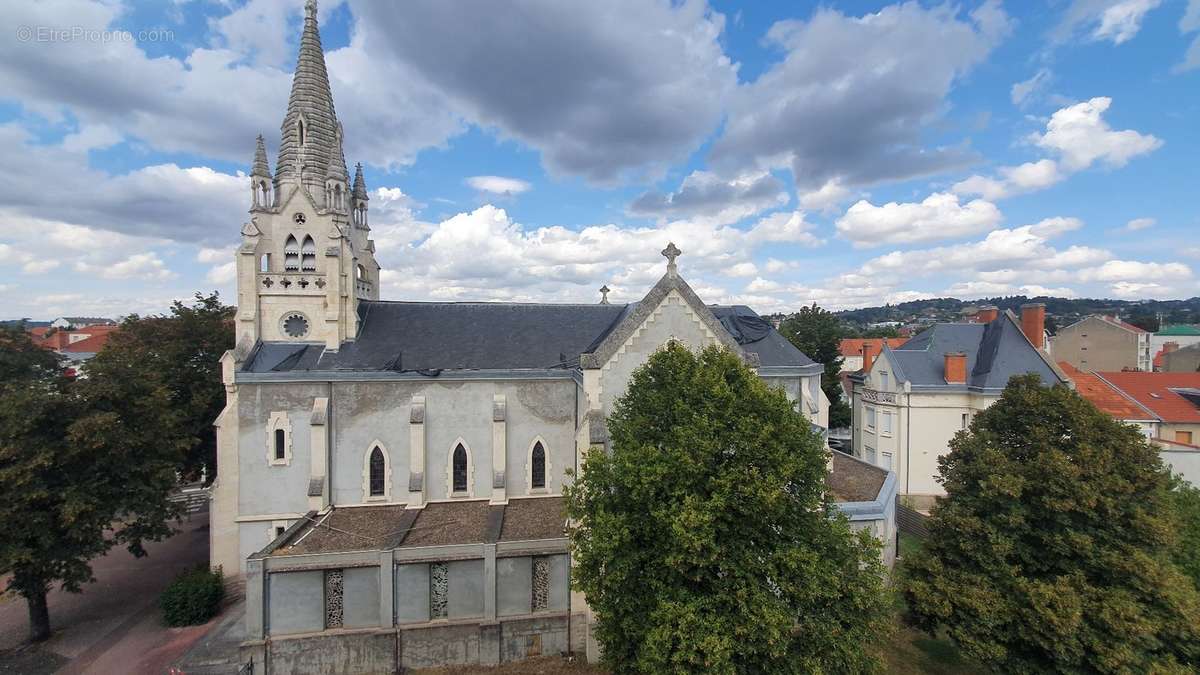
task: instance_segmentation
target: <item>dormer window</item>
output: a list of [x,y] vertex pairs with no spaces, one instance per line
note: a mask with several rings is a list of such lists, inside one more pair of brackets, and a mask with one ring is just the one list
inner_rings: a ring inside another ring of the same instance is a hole
[[316,248],[314,240],[311,236],[306,236],[301,250],[302,254],[302,260],[301,267],[302,271],[312,272],[316,270]]

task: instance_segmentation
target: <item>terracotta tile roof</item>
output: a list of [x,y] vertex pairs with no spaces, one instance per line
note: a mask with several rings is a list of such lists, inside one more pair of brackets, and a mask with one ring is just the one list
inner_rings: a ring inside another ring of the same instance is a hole
[[1153,412],[1166,423],[1200,423],[1200,405],[1177,392],[1177,390],[1200,389],[1200,372],[1104,372],[1096,374],[1108,383]]
[[840,343],[840,353],[844,357],[862,356],[864,344],[873,344],[881,350],[885,339],[890,349],[896,349],[905,343],[907,338],[852,338],[842,339]]
[[1153,413],[1141,407],[1093,373],[1080,371],[1068,362],[1060,362],[1059,366],[1076,385],[1076,391],[1102,411],[1120,420],[1146,420],[1155,419]]
[[118,326],[96,326],[72,333],[88,335],[84,339],[73,342],[69,342],[59,348],[60,351],[69,352],[97,353],[107,344],[112,333],[117,330]]
[[835,502],[851,502],[872,501],[877,499],[887,477],[887,471],[839,451],[832,451],[832,467],[827,479],[827,484]]

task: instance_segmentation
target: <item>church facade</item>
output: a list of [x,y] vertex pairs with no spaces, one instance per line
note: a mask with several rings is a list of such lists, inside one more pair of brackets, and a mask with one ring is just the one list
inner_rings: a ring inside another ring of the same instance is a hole
[[[212,493],[211,564],[246,582],[247,653],[271,672],[349,672],[360,663],[362,673],[461,663],[512,661],[540,654],[595,652],[586,600],[570,590],[562,489],[589,449],[608,445],[605,420],[634,370],[672,339],[696,348],[719,343],[739,354],[767,382],[782,389],[815,427],[827,427],[828,403],[820,389],[821,369],[748,307],[704,305],[680,274],[675,244],[657,241],[649,256],[665,243],[665,274],[635,303],[556,304],[381,301],[363,168],[349,175],[320,42],[315,5],[309,1],[274,173],[260,135],[250,176],[251,207],[238,256],[237,346],[221,359],[228,403],[216,422],[219,474]],[[876,532],[892,557],[894,475],[846,456],[835,456],[829,487],[856,525]]]

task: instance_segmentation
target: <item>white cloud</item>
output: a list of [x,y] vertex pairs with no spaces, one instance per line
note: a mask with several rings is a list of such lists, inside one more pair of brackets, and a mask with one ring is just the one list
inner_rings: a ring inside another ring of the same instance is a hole
[[1084,169],[1099,161],[1113,167],[1120,167],[1136,156],[1154,151],[1162,145],[1162,141],[1151,135],[1144,135],[1132,130],[1114,131],[1102,118],[1103,113],[1111,106],[1112,99],[1108,97],[1096,97],[1087,101],[1056,111],[1048,122],[1046,132],[1040,135],[1036,134],[1031,138],[1036,145],[1060,153],[1064,170],[1073,172]]
[[1051,217],[1029,226],[1030,232],[1040,237],[1047,239],[1053,238],[1070,231],[1081,229],[1084,225],[1083,221],[1077,218],[1069,217]]
[[1055,112],[1047,124],[1045,133],[1033,133],[1028,140],[1035,145],[1058,154],[1061,160],[1043,159],[1015,166],[999,167],[998,177],[972,176],[953,185],[952,190],[961,195],[979,195],[986,199],[994,200],[1047,188],[1063,180],[1072,173],[1086,169],[1098,162],[1117,168],[1123,166],[1134,157],[1154,151],[1162,145],[1162,141],[1153,136],[1132,130],[1114,131],[1101,117],[1111,104],[1111,97],[1097,97],[1088,101],[1065,107]]
[[1117,45],[1121,44],[1133,38],[1140,30],[1144,18],[1147,13],[1161,4],[1161,0],[1073,0],[1054,32],[1055,41],[1063,42],[1085,30],[1089,39],[1098,41],[1107,40]]
[[1148,217],[1142,217],[1130,220],[1126,223],[1125,228],[1130,231],[1137,231],[1149,228],[1156,224],[1156,219]]
[[965,236],[988,230],[1001,222],[1002,214],[994,204],[980,198],[961,205],[957,196],[949,193],[935,193],[918,203],[904,203],[890,202],[877,207],[864,199],[852,205],[836,223],[837,233],[858,247],[866,247],[900,243],[912,243]]
[[1184,280],[1191,277],[1191,271],[1189,267],[1181,263],[1163,263],[1120,260],[1110,260],[1099,266],[1084,270],[1080,274],[1080,279],[1084,281],[1103,281],[1114,282],[1118,281],[1135,282]]
[[[1200,31],[1200,0],[1189,0],[1185,13],[1179,23],[1179,29],[1181,33],[1186,34]],[[1196,35],[1186,52],[1183,60],[1174,68],[1174,72],[1180,73],[1200,68],[1200,35]]]
[[177,275],[168,269],[163,261],[155,253],[147,252],[130,255],[122,260],[106,264],[94,264],[83,261],[76,262],[74,266],[75,271],[85,275],[98,277],[103,279],[116,280],[133,279],[147,281],[165,281],[173,278]]
[[1013,104],[1022,107],[1045,89],[1053,78],[1051,71],[1046,68],[1040,68],[1030,79],[1012,84],[1010,95]]
[[466,181],[467,185],[479,191],[501,196],[515,196],[530,190],[532,186],[529,182],[519,179],[500,176],[485,175],[469,177]]
[[819,189],[807,192],[800,196],[799,203],[802,208],[820,211],[827,213],[835,211],[853,195],[852,191],[842,185],[836,180],[828,180]]
[[747,236],[749,240],[755,243],[768,242],[793,243],[808,246],[819,246],[825,242],[811,232],[813,225],[806,220],[804,212],[800,211],[773,213],[761,219],[752,227]]
[[757,277],[745,286],[745,291],[749,293],[766,293],[778,291],[782,289],[783,285],[778,282],[761,277]]

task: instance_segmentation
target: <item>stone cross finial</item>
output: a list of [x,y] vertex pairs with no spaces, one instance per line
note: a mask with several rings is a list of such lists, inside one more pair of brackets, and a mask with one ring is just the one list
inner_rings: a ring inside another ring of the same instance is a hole
[[668,259],[668,273],[672,274],[677,273],[676,258],[683,253],[675,246],[673,242],[670,242],[665,249],[661,250],[662,255]]
[[599,289],[602,295],[600,303],[605,305],[609,304],[608,297],[608,293],[611,291],[607,285],[604,285]]

